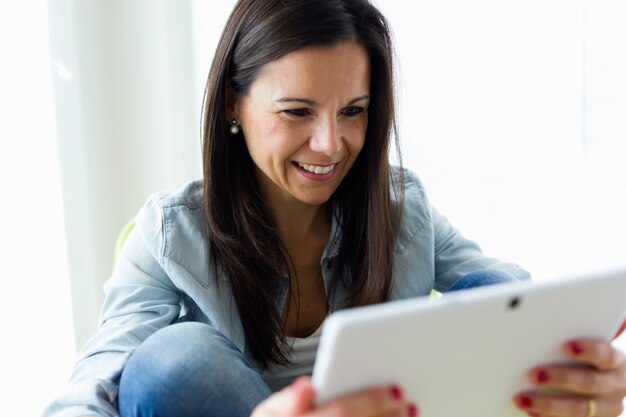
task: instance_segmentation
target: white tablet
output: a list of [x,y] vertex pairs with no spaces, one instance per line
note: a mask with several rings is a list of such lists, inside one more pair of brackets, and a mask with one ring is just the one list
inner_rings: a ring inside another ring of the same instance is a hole
[[537,365],[567,361],[561,349],[565,341],[580,337],[612,339],[626,315],[626,270],[583,275],[539,283],[510,283],[454,292],[436,300],[425,297],[345,310],[332,314],[324,324],[312,378],[319,405],[341,395],[371,387],[397,383],[403,388],[406,398],[418,405],[421,417],[518,417],[522,415],[513,404],[514,394],[532,387],[527,378],[528,370]]

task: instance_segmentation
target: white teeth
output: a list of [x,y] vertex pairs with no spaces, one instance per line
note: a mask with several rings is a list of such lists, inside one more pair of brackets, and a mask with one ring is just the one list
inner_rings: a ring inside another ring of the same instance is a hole
[[335,168],[336,164],[334,164],[327,166],[320,166],[308,164],[306,164],[298,162],[298,166],[309,172],[314,173],[318,175],[324,174],[328,174],[330,172]]

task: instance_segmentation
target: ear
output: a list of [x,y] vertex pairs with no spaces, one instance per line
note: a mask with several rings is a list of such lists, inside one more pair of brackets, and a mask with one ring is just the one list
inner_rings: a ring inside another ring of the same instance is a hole
[[227,84],[226,98],[227,104],[226,113],[227,121],[230,125],[233,119],[237,119],[238,111],[239,95],[233,90],[229,81]]

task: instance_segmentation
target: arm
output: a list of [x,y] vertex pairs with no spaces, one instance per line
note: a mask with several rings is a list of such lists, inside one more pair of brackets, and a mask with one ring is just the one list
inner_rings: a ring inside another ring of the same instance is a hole
[[510,275],[511,279],[524,280],[530,279],[530,274],[515,264],[503,262],[494,258],[486,257],[476,243],[466,238],[455,228],[434,207],[430,206],[430,212],[434,229],[435,245],[435,290],[444,291],[460,278],[470,273],[485,269],[494,269]]
[[82,349],[65,391],[48,406],[44,413],[44,417],[73,417],[93,415],[111,417],[117,417],[117,385],[124,365],[134,350],[149,336],[157,330],[168,325],[179,316],[180,309],[178,292],[161,267],[158,259],[161,245],[159,211],[150,210],[150,206],[137,216],[137,226],[127,239],[114,272],[105,286],[106,297],[101,313],[100,329]]

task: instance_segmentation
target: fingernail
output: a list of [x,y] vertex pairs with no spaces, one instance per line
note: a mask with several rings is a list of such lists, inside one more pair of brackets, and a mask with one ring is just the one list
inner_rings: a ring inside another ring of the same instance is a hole
[[575,356],[577,356],[583,353],[583,348],[581,343],[576,341],[572,342],[570,342],[568,346],[571,353]]
[[401,400],[403,396],[403,392],[401,388],[395,385],[393,385],[390,389],[391,395],[393,399],[397,400]]
[[540,370],[538,370],[536,374],[536,382],[541,383],[545,383],[549,381],[550,380],[550,376],[548,372],[542,369]]
[[520,408],[529,408],[531,407],[533,403],[531,398],[526,396],[521,396],[520,398],[519,396],[517,401]]
[[416,417],[418,413],[418,409],[417,408],[414,404],[410,404],[407,408],[407,415],[410,417]]
[[527,414],[532,417],[539,417],[539,414],[534,412],[528,412]]

